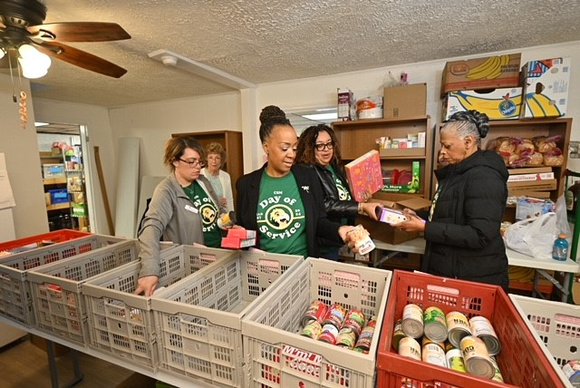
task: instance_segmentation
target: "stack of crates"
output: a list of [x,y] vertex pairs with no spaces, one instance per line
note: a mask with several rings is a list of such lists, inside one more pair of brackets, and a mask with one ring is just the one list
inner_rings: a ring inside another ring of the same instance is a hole
[[580,360],[580,306],[558,302],[544,300],[517,295],[509,295],[519,314],[523,317],[526,323],[548,358],[552,367],[558,375],[562,383],[567,387],[573,386],[568,377],[563,373],[562,369],[569,361]]
[[[294,271],[287,276],[274,288],[267,290],[259,304],[246,315],[242,322],[242,334],[244,342],[245,386],[262,388],[287,387],[328,387],[375,388],[375,358],[392,276],[391,271],[313,258],[308,258]],[[338,303],[346,309],[359,308],[367,317],[376,316],[376,323],[369,351],[365,354],[300,335],[302,317],[314,300],[323,302],[328,306]]]
[[[140,262],[131,262],[98,276],[84,283],[82,290],[87,309],[90,347],[145,368],[155,370],[158,363],[158,353],[154,321],[150,298],[134,294],[139,276]],[[160,257],[160,272],[158,290],[171,285],[211,263],[231,257],[237,257],[236,251],[187,245],[179,245],[170,249],[162,250]]]
[[[550,361],[505,292],[498,286],[446,278],[418,273],[413,273],[395,270],[386,311],[379,345],[377,361],[377,386],[386,388],[413,387],[421,388],[432,387],[504,387],[509,386],[532,387],[559,387],[563,386],[556,372],[550,365]],[[401,319],[404,307],[411,303],[419,305],[423,310],[432,306],[440,308],[446,314],[452,311],[458,311],[464,314],[468,319],[474,316],[482,316],[489,319],[501,344],[501,351],[496,357],[505,384],[466,373],[401,356],[392,348],[392,338],[396,320]]]
[[123,239],[108,236],[96,235],[68,230],[62,230],[30,237],[0,244],[0,249],[6,253],[0,258],[0,312],[5,316],[27,327],[34,325],[34,315],[32,311],[32,300],[27,275],[29,271],[38,267],[69,258],[123,241]]
[[154,295],[151,300],[152,307],[158,332],[157,336],[160,360],[159,369],[192,381],[202,380],[214,385],[225,387],[239,387],[243,385],[242,319],[260,299],[266,289],[270,287],[277,287],[278,282],[293,271],[303,260],[301,256],[295,256],[244,251],[237,251],[236,256],[226,258],[204,268]]
[[124,241],[88,252],[77,256],[35,268],[28,272],[27,277],[32,296],[35,319],[34,327],[45,332],[82,346],[86,343],[85,334],[86,315],[81,293],[81,287],[84,282],[95,276],[138,258],[138,240],[125,240]]

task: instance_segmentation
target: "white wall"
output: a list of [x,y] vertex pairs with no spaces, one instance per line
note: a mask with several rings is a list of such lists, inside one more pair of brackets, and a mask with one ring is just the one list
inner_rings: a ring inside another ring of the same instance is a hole
[[34,123],[34,108],[30,95],[30,89],[28,81],[24,79],[20,82],[16,77],[14,89],[17,95],[20,91],[20,84],[29,97],[27,105],[28,121],[25,129],[21,128],[19,109],[19,104],[13,102],[13,86],[9,76],[0,74],[0,116],[2,120],[0,127],[0,152],[5,154],[6,163],[10,182],[14,194],[16,205],[13,211],[16,238],[48,232],[48,225],[42,178],[41,166]]
[[88,155],[84,155],[92,167],[90,172],[93,184],[93,199],[95,207],[95,224],[91,226],[91,231],[102,234],[112,234],[108,227],[103,198],[101,194],[101,186],[99,182],[94,155],[94,147],[98,145],[105,184],[113,221],[115,217],[116,161],[115,145],[112,133],[108,110],[101,107],[41,99],[36,99],[35,104],[36,121],[86,125],[89,138],[88,147]]
[[163,164],[163,155],[165,143],[173,133],[194,132],[203,132],[217,130],[232,130],[241,131],[241,113],[239,92],[233,92],[188,99],[179,99],[162,102],[143,104],[114,109],[110,111],[111,126],[115,145],[120,137],[136,137],[141,138],[140,161],[140,176],[163,176],[169,173]]

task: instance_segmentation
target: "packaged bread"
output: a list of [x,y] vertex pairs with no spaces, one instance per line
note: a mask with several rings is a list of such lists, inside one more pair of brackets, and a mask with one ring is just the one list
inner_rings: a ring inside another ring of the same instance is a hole
[[512,141],[510,137],[499,137],[495,139],[491,141],[490,141],[487,148],[495,150],[496,152],[507,153],[513,153],[515,150],[515,145]]
[[513,138],[516,144],[515,151],[516,154],[522,155],[522,153],[528,152],[532,152],[536,149],[531,139],[519,138]]
[[560,166],[562,165],[564,161],[564,157],[560,148],[556,147],[551,150],[551,151],[544,154],[544,162],[543,162],[545,166]]

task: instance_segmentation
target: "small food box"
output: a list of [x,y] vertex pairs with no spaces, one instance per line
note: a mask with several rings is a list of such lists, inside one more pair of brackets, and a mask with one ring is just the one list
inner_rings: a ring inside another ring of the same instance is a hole
[[43,178],[46,179],[52,179],[65,177],[65,169],[64,164],[60,163],[61,164],[54,164],[46,163],[42,165],[43,169]]
[[499,56],[484,57],[457,61],[447,62],[443,71],[441,89],[440,93],[442,97],[448,92],[460,90],[476,90],[496,88],[509,88],[519,86],[519,77],[521,54],[517,53],[514,54],[506,54]]
[[227,237],[223,237],[221,243],[221,248],[228,248],[239,249],[257,245],[256,244],[256,239],[257,235],[256,231],[252,230],[248,230],[243,228],[232,228],[228,230]]
[[519,119],[522,101],[522,87],[515,87],[513,88],[501,88],[486,90],[461,90],[449,92],[443,100],[442,118],[443,122],[455,113],[463,111],[476,110],[487,115],[490,120],[513,119]]
[[[367,217],[358,217],[357,222],[370,232],[371,238],[390,244],[399,244],[406,241],[411,240],[419,236],[418,232],[407,232],[393,228],[392,226],[387,223],[372,220]],[[418,210],[428,209],[431,204],[430,200],[420,197],[397,201],[374,200],[372,201],[381,203],[384,207],[399,210],[407,208],[417,211]]]
[[552,59],[536,60],[530,61],[523,66],[522,71],[524,90],[524,100],[521,118],[553,117],[565,116],[567,108],[571,61],[570,58],[550,58]]

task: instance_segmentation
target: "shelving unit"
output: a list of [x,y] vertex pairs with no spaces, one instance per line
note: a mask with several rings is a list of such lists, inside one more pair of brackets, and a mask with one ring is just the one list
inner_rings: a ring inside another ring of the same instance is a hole
[[236,194],[236,189],[235,185],[237,180],[244,174],[243,157],[243,150],[242,133],[234,131],[224,130],[222,131],[199,132],[179,133],[172,134],[172,137],[189,136],[194,137],[202,146],[205,149],[210,143],[215,142],[219,143],[224,147],[226,154],[226,158],[222,163],[222,169],[229,173],[231,179],[234,198],[235,202]]
[[426,198],[431,198],[431,181],[433,141],[433,134],[431,122],[429,115],[420,117],[384,119],[368,119],[364,120],[333,122],[332,127],[335,132],[341,146],[342,162],[346,164],[372,149],[377,149],[376,138],[388,136],[394,138],[406,137],[410,133],[425,132],[426,136],[425,148],[414,148],[381,150],[381,165],[383,169],[390,170],[397,169],[411,171],[412,161],[419,161],[420,167],[420,188],[417,194],[402,193],[378,192],[372,198],[396,201],[419,196]]
[[[82,154],[79,146],[73,146],[68,152],[62,151],[59,155],[52,152],[40,152],[41,164],[62,164],[63,168],[63,176],[54,177],[50,177],[43,180],[44,189],[47,194],[47,211],[49,219],[49,226],[51,231],[64,228],[75,229],[82,231],[90,231],[86,201],[86,196],[85,179],[82,160]],[[50,189],[58,189],[65,190],[68,197],[67,202],[55,203],[49,203],[49,193]]]

